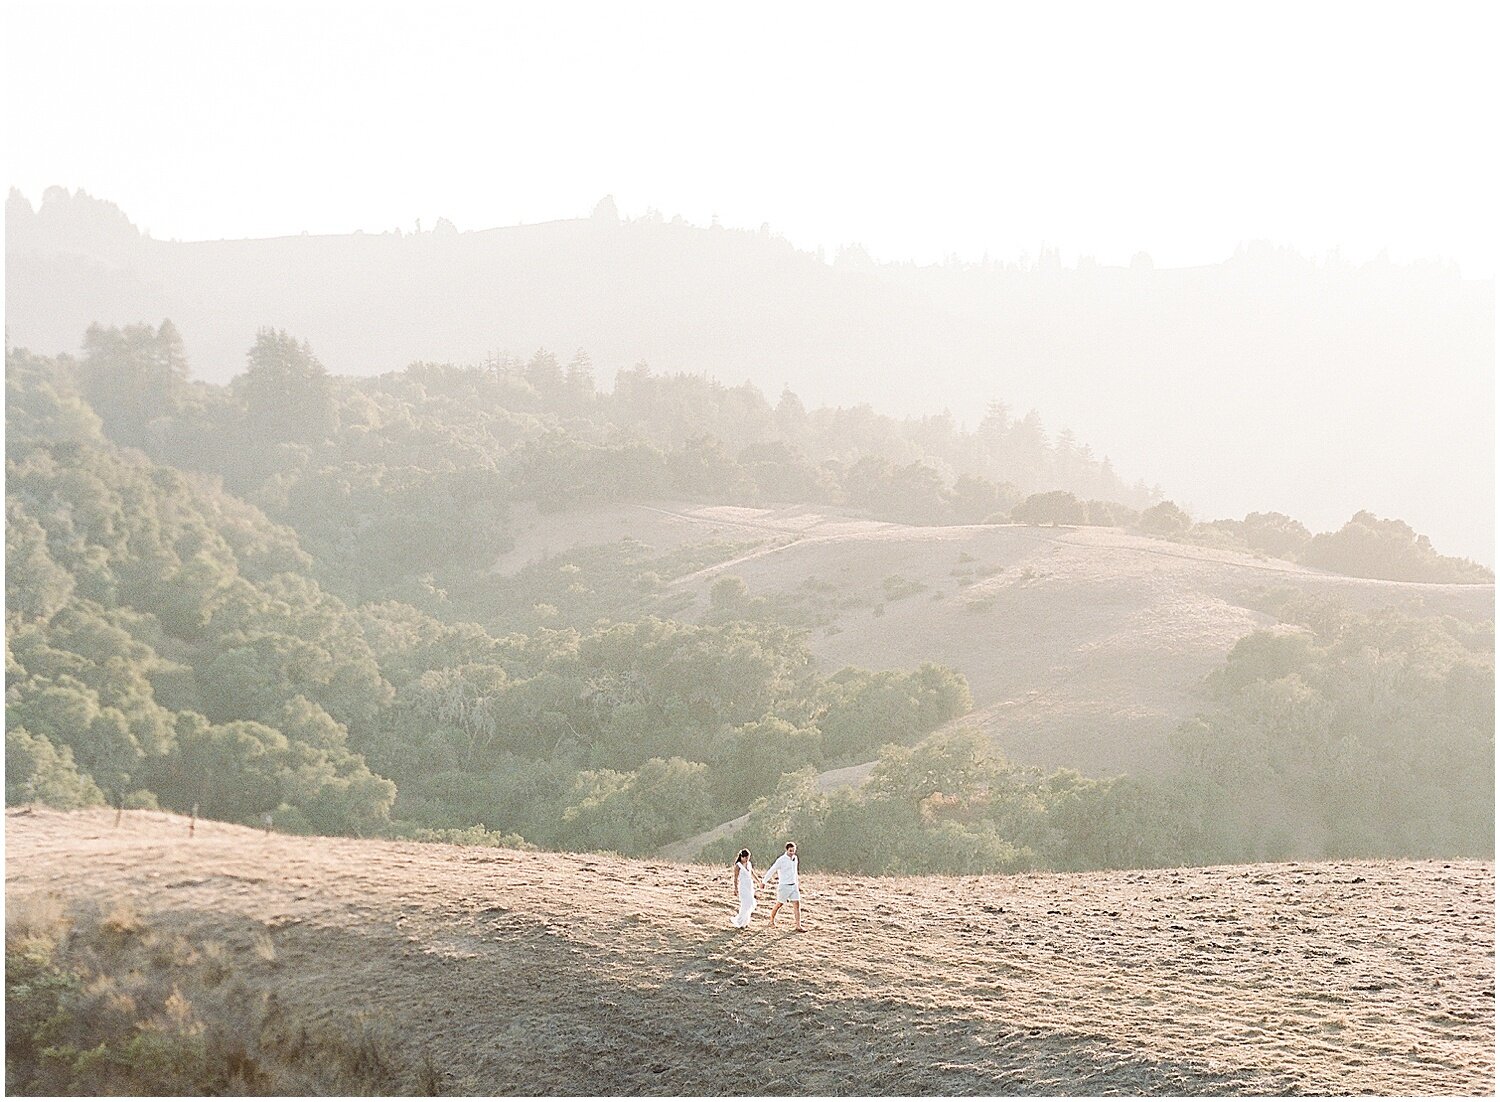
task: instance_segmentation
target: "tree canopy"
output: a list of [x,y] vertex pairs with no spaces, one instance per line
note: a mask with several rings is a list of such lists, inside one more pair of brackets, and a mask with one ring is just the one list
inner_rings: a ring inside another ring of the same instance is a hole
[[[913,670],[817,670],[804,631],[816,621],[817,581],[795,602],[750,595],[740,579],[721,574],[700,617],[670,581],[731,559],[743,546],[724,540],[661,552],[630,541],[571,550],[497,579],[490,566],[510,544],[514,510],[664,497],[725,503],[816,502],[913,524],[1015,522],[1128,525],[1176,539],[1205,540],[1365,576],[1477,582],[1491,576],[1476,565],[1442,557],[1406,525],[1360,513],[1339,532],[1315,535],[1281,513],[1203,525],[1144,485],[1127,486],[1064,430],[1051,439],[1033,414],[1016,420],[998,404],[971,434],[946,415],[897,421],[866,408],[809,410],[788,390],[773,406],[754,388],[630,367],[602,394],[587,356],[491,357],[478,366],[421,363],[376,379],[330,377],[304,341],[262,329],[239,377],[225,387],[192,382],[180,337],[166,323],[88,330],[80,359],[7,349],[6,624],[7,801],[158,806],[248,822],[268,813],[285,829],[481,838],[640,853],[751,809],[765,830],[803,822],[874,871],[1237,858],[1245,853],[1470,851],[1493,806],[1491,649],[1445,625],[1382,619],[1242,642],[1211,686],[1219,707],[1179,733],[1186,779],[1177,787],[1016,771],[948,730],[972,705],[961,673],[929,664]],[[862,794],[823,798],[810,790],[807,773],[866,761],[882,760]],[[1253,833],[1246,818],[1256,801],[1295,810],[1298,833]],[[1183,823],[1241,823],[1237,841]],[[910,596],[910,585],[894,574],[874,599]],[[1397,764],[1412,781],[1393,797]]]

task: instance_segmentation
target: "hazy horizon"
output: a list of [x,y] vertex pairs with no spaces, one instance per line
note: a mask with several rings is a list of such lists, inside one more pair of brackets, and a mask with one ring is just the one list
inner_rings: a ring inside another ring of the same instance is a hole
[[[1453,259],[1469,277],[1495,276],[1494,164],[1478,134],[1493,128],[1496,82],[1483,35],[1470,33],[1462,7],[1412,19],[1382,7],[1257,5],[1253,15],[1174,2],[1124,9],[1090,2],[1027,8],[940,8],[915,21],[865,7],[767,5],[752,19],[684,4],[655,5],[648,15],[577,2],[532,10],[440,2],[414,15],[394,5],[11,2],[4,9],[12,40],[29,43],[6,66],[8,178],[33,196],[55,182],[112,199],[158,238],[183,240],[379,230],[448,218],[461,229],[543,222],[579,213],[607,193],[631,216],[655,207],[699,224],[771,228],[801,248],[831,252],[856,241],[878,260],[1013,259],[1045,247],[1118,265],[1144,250],[1165,268],[1214,262],[1244,241],[1269,240],[1315,256]],[[55,42],[109,97],[93,95],[89,81],[57,81]],[[145,42],[165,64],[143,66],[120,42]]]
[[458,233],[483,233],[589,219],[599,203],[613,202],[621,221],[663,221],[696,229],[723,229],[771,236],[831,266],[846,257],[866,259],[879,266],[929,268],[1034,268],[1053,265],[1069,271],[1081,268],[1128,268],[1145,262],[1157,270],[1171,271],[1213,266],[1260,247],[1289,253],[1317,267],[1358,267],[1375,264],[1448,268],[1466,281],[1494,282],[1493,271],[1469,271],[1456,253],[1399,251],[1386,244],[1372,244],[1364,251],[1352,252],[1339,243],[1311,247],[1272,236],[1249,234],[1230,239],[1222,251],[1201,247],[1188,256],[1165,260],[1145,242],[1117,256],[1106,256],[1086,243],[1066,251],[1053,241],[1042,239],[1012,254],[1000,255],[984,251],[971,255],[955,250],[921,255],[884,253],[868,245],[869,233],[842,240],[796,239],[769,220],[751,217],[742,223],[727,223],[716,214],[701,219],[663,208],[648,200],[636,210],[622,206],[614,192],[606,192],[574,212],[560,209],[545,216],[470,225],[459,224],[443,212],[403,222],[393,214],[375,226],[329,226],[314,230],[303,224],[264,228],[264,232],[202,232],[197,235],[162,234],[133,215],[126,205],[83,182],[68,184],[51,180],[31,189],[12,183],[6,187],[38,210],[47,192],[57,189],[110,203],[119,207],[144,238],[165,243],[192,244],[278,240],[288,238],[398,235],[403,236],[452,230]]
[[[792,256],[793,278],[764,292],[746,255],[733,309],[704,295],[696,321],[670,317],[676,287],[657,248],[654,299],[637,302],[630,273],[607,262],[565,276],[566,255],[508,250],[546,271],[552,300],[588,284],[575,314],[526,285],[524,272],[485,269],[513,302],[483,304],[462,268],[386,268],[289,290],[299,273],[218,271],[217,280],[266,282],[228,333],[213,332],[211,302],[170,310],[150,286],[125,297],[146,313],[81,319],[116,324],[174,316],[205,378],[238,369],[258,323],[283,326],[310,340],[330,369],[357,374],[427,358],[473,360],[491,349],[588,349],[605,373],[643,358],[660,371],[697,370],[776,393],[787,383],[806,400],[976,420],[991,397],[1029,409],[1209,516],[1275,508],[1330,527],[1361,507],[1407,519],[1451,550],[1493,564],[1493,293],[1498,179],[1489,149],[1500,85],[1473,9],[1452,6],[1413,19],[1400,8],[1364,5],[1213,7],[1189,4],[943,7],[915,19],[863,5],[763,6],[752,16],[676,3],[636,13],[592,2],[531,8],[440,2],[414,12],[395,4],[11,2],[3,10],[15,50],[5,73],[6,178],[33,202],[55,184],[115,203],[158,243],[315,239],[456,227],[461,237],[583,218],[608,194],[625,218],[744,229],[823,260],[829,281]],[[1257,243],[1308,258],[1309,267],[1278,282],[1246,273]],[[946,268],[947,259],[1037,271],[1036,295]],[[1127,278],[1129,301],[1114,302],[1095,274],[1146,266],[1158,275]],[[83,302],[58,303],[72,331],[48,333],[50,351],[77,346]],[[679,273],[710,290],[718,280],[710,248]],[[1351,269],[1368,275],[1343,306],[1325,296]],[[1418,290],[1409,264],[1468,283]],[[863,303],[858,265],[868,256],[882,285]],[[1157,317],[1155,291],[1180,283],[1173,317]],[[337,330],[333,316],[369,314],[366,333]],[[382,316],[395,306],[412,313],[398,341]],[[348,284],[365,298],[336,309],[327,291]],[[1372,273],[1387,260],[1397,274],[1389,292]],[[1215,326],[1226,299],[1236,302],[1234,326]],[[1088,290],[1048,288],[1051,271]],[[1142,379],[1141,394],[1123,391],[1122,371]],[[874,355],[879,377],[851,379]]]

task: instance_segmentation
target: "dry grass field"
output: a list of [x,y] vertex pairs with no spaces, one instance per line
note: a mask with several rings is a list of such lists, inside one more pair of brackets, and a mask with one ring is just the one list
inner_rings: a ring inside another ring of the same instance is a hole
[[[760,508],[663,504],[589,507],[541,516],[520,512],[516,547],[495,564],[501,574],[567,549],[632,537],[663,552],[694,543],[761,541],[749,552],[671,583],[694,594],[697,610],[706,609],[710,585],[723,573],[742,577],[752,596],[794,593],[811,582],[849,603],[809,637],[822,666],[913,667],[927,660],[950,666],[969,679],[975,711],[963,721],[990,734],[1007,756],[1018,763],[1076,768],[1089,775],[1151,771],[1163,761],[1164,740],[1179,722],[1204,707],[1196,686],[1244,635],[1275,622],[1247,605],[1247,594],[1262,587],[1287,587],[1365,610],[1390,605],[1473,620],[1494,619],[1494,586],[1388,582],[1337,576],[1284,561],[1154,539],[1117,529],[987,525],[922,527],[876,521],[808,507]],[[889,600],[885,580],[897,576],[915,592]]]
[[659,861],[279,835],[202,821],[190,839],[185,818],[156,812],[62,812],[10,810],[5,824],[8,913],[127,914],[113,924],[136,938],[180,936],[201,952],[143,958],[169,973],[206,954],[218,962],[214,983],[231,984],[240,1040],[251,1052],[295,1028],[303,1037],[358,1033],[380,1038],[385,1063],[408,1089],[495,1094],[1491,1094],[1494,1090],[1494,867],[1489,862],[1355,862],[1055,875],[870,879],[818,875],[816,853],[805,854],[807,934],[765,929],[764,906],[750,930],[734,931],[727,870]]

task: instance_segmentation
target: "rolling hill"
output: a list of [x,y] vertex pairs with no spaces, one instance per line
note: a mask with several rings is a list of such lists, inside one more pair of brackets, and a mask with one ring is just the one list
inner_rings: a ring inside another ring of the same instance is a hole
[[515,546],[495,563],[502,575],[570,548],[633,538],[663,551],[709,540],[753,545],[734,557],[670,583],[693,596],[693,617],[707,608],[713,580],[728,573],[743,578],[750,594],[815,604],[824,622],[811,630],[810,645],[826,670],[850,664],[879,669],[938,661],[968,678],[975,710],[961,721],[986,731],[1012,761],[1049,767],[1068,766],[1092,774],[1151,771],[1162,764],[1166,740],[1179,722],[1206,706],[1196,687],[1242,636],[1276,621],[1253,606],[1256,590],[1284,587],[1365,610],[1392,605],[1479,622],[1494,616],[1494,586],[1406,583],[1344,577],[1277,560],[1156,539],[1116,529],[989,525],[927,527],[875,521],[826,509],[713,507],[661,503],[605,506],[517,517]]
[[1486,862],[1371,862],[1245,866],[1094,874],[870,879],[818,875],[816,853],[806,854],[808,933],[734,929],[726,869],[609,857],[274,835],[232,826],[155,813],[11,811],[6,820],[7,943],[43,929],[74,930],[61,944],[107,971],[87,991],[103,1001],[165,991],[170,1019],[140,1023],[143,1035],[174,1031],[234,1055],[230,1092],[334,1090],[333,1068],[363,1069],[365,1090],[494,1094],[1490,1094],[1494,1088],[1494,865]]

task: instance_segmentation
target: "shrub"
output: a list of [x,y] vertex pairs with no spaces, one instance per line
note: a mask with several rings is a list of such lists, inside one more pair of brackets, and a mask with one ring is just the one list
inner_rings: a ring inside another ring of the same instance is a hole
[[1402,521],[1382,519],[1362,510],[1337,532],[1320,534],[1310,539],[1302,553],[1302,561],[1313,566],[1354,576],[1402,581],[1459,582],[1485,583],[1494,581],[1493,572],[1471,561],[1438,555],[1426,536],[1420,535]]
[[1090,521],[1088,507],[1073,494],[1062,490],[1055,490],[1032,495],[1015,506],[1010,513],[1010,518],[1014,523],[1043,524],[1087,525]]
[[1187,531],[1191,524],[1191,518],[1181,509],[1171,501],[1162,501],[1143,511],[1136,524],[1144,532],[1161,536],[1175,536]]

